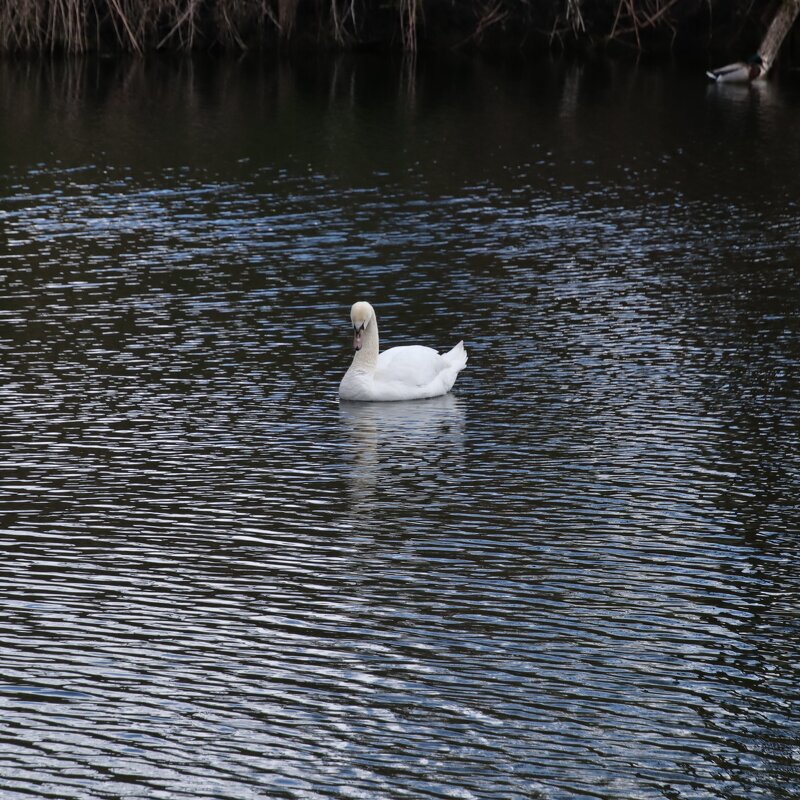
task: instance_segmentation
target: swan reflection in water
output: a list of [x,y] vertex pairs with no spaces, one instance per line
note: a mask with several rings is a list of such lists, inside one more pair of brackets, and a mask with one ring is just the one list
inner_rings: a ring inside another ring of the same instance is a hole
[[439,397],[423,400],[376,403],[339,401],[340,419],[345,440],[352,444],[346,450],[346,457],[351,463],[348,473],[348,482],[355,510],[361,512],[398,505],[398,514],[408,515],[410,505],[443,503],[463,472],[465,404],[451,393]]

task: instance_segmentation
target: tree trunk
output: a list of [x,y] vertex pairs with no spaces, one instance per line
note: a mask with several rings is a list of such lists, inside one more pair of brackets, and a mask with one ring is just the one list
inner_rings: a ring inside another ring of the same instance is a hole
[[758,52],[764,62],[764,70],[761,78],[766,74],[773,64],[783,41],[791,28],[800,11],[800,0],[781,0],[780,4],[764,37]]

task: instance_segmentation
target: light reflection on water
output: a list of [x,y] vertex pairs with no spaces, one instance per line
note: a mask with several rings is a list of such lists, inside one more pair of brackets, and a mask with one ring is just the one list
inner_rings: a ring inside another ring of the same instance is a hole
[[[7,797],[429,797],[788,798],[798,795],[798,602],[798,257],[796,147],[784,135],[796,116],[796,92],[782,84],[720,92],[676,71],[548,63],[544,80],[530,68],[422,62],[415,77],[384,63],[358,60],[330,68],[166,65],[74,69],[3,65],[0,86],[19,113],[3,122],[0,348],[1,519],[0,778]],[[452,395],[416,404],[339,404],[335,389],[350,359],[347,308],[358,297],[377,305],[384,346],[414,341],[445,349],[464,337],[471,358]]]

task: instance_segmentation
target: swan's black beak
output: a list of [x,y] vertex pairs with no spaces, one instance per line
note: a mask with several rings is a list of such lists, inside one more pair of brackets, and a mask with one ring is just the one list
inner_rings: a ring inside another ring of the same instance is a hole
[[363,324],[359,327],[354,326],[354,336],[353,347],[356,352],[360,350],[362,346],[363,342],[363,336],[364,326]]

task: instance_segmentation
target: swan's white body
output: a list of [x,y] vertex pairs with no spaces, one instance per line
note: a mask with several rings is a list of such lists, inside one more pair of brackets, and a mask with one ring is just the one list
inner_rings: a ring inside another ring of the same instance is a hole
[[444,355],[431,348],[418,345],[395,347],[379,353],[379,338],[377,322],[374,310],[368,302],[357,302],[351,308],[351,319],[355,333],[354,342],[355,353],[352,364],[340,382],[339,395],[342,400],[373,401],[391,401],[420,399],[434,397],[445,394],[451,389],[459,372],[466,366],[467,356],[462,341]]

